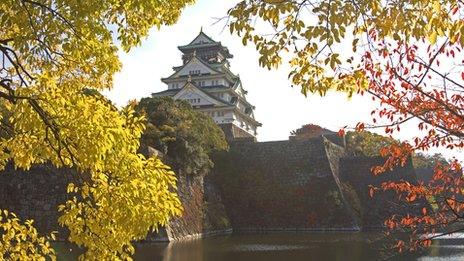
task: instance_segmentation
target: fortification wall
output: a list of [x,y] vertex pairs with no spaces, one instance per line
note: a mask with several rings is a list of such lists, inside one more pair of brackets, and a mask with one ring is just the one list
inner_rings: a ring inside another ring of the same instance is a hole
[[378,176],[374,176],[371,171],[372,167],[382,165],[386,159],[379,157],[346,157],[340,159],[340,176],[341,182],[355,190],[360,206],[358,213],[361,219],[363,229],[367,230],[374,229],[379,229],[384,227],[383,222],[392,215],[395,214],[405,215],[409,213],[419,213],[423,206],[429,206],[424,202],[414,208],[410,204],[404,205],[402,201],[399,201],[396,192],[390,191],[375,193],[372,198],[369,194],[369,190],[370,186],[379,187],[383,182],[404,180],[412,184],[417,184],[416,176],[414,170],[411,159],[403,166],[399,166]]
[[[69,234],[66,228],[59,226],[58,221],[59,214],[57,210],[59,205],[64,203],[69,197],[65,190],[70,182],[77,183],[76,178],[79,174],[73,169],[59,169],[46,165],[37,165],[27,171],[17,170],[10,166],[0,173],[0,209],[6,209],[16,214],[23,220],[30,219],[34,220],[34,225],[40,234],[48,234],[54,231],[58,231],[58,240],[65,240]],[[230,232],[231,228],[223,206],[220,200],[211,189],[204,190],[203,177],[188,180],[183,176],[178,176],[178,193],[184,208],[182,216],[173,219],[167,228],[161,228],[159,233],[148,236],[147,241],[160,241],[175,240],[193,237],[201,237],[208,234]]]
[[[215,160],[215,167],[211,176],[215,184],[219,188],[234,230],[352,230],[358,228],[347,211],[330,165],[324,142],[325,138],[320,137],[302,141],[293,140],[255,143],[243,141],[231,143],[230,152],[216,155]],[[333,151],[334,155],[343,151]],[[334,166],[339,164],[335,161]],[[337,162],[338,158],[333,159]]]
[[[228,233],[232,232],[229,220],[225,212],[224,206],[221,201],[220,197],[215,192],[213,187],[209,184],[205,186],[204,177],[198,177],[190,178],[183,175],[178,175],[178,194],[183,206],[184,210],[181,216],[173,218],[165,229],[168,241],[170,241],[204,237],[208,235]],[[163,239],[158,236],[154,239]]]
[[231,142],[235,140],[241,140],[256,141],[256,137],[243,130],[235,125],[231,123],[225,123],[223,124],[219,124],[219,126],[223,131],[227,140]]
[[[344,144],[344,140],[333,138],[333,135],[331,135],[332,139],[329,140],[328,138],[324,137],[324,143],[329,165],[331,169],[335,183],[336,183],[342,202],[343,202],[348,215],[349,215],[356,229],[360,229],[361,224],[361,220],[358,209],[359,207],[359,199],[357,198],[356,191],[351,187],[342,182],[340,176],[340,160],[348,155],[345,150],[345,148],[341,146]],[[333,143],[335,139],[338,143]]]
[[[365,229],[377,229],[382,227],[385,219],[394,213],[403,214],[419,211],[422,206],[415,209],[405,208],[399,209],[395,193],[377,193],[373,199],[368,194],[370,185],[379,186],[382,182],[390,180],[405,180],[411,183],[417,182],[411,161],[404,166],[379,176],[372,176],[371,167],[384,163],[382,158],[346,157],[343,147],[324,137],[302,141],[255,142],[247,140],[231,142],[230,151],[214,155],[215,168],[205,177],[187,178],[189,175],[178,175],[178,192],[185,210],[181,217],[173,219],[164,232],[154,236],[150,236],[147,240],[174,240],[193,237],[200,237],[208,234],[230,232],[232,228],[237,231],[282,230],[357,230],[361,226]],[[15,170],[10,166],[0,174],[0,209],[7,209],[17,213],[22,219],[33,219],[40,233],[46,234],[56,230],[60,233],[58,238],[66,238],[66,229],[58,226],[57,220],[58,216],[57,207],[67,200],[66,187],[69,182],[75,182],[76,172],[68,169],[58,170],[49,166],[36,166],[27,171]]]
[[66,229],[58,225],[58,221],[59,214],[57,211],[59,205],[64,203],[69,198],[66,192],[67,184],[71,182],[76,183],[75,178],[77,173],[69,169],[58,169],[45,165],[33,166],[29,171],[19,170],[15,170],[12,166],[8,166],[4,171],[0,173],[0,209],[6,209],[16,214],[22,219],[34,219],[34,225],[40,234],[48,234],[54,231],[58,231],[58,239],[65,239],[68,234]]

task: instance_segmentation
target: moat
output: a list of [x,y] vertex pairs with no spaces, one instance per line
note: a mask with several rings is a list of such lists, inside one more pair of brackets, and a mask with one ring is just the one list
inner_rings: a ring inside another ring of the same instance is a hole
[[[289,233],[259,234],[235,234],[174,243],[148,243],[138,244],[136,249],[135,260],[165,261],[247,261],[310,260],[370,260],[384,260],[389,255],[395,254],[386,252],[383,248],[383,243],[378,234],[362,232],[364,233],[303,233],[299,234]],[[431,248],[421,253],[395,255],[387,260],[464,260],[464,235],[456,235],[450,238],[435,240]],[[76,260],[79,251],[71,250],[67,245],[58,244],[56,248],[58,252],[58,260]]]

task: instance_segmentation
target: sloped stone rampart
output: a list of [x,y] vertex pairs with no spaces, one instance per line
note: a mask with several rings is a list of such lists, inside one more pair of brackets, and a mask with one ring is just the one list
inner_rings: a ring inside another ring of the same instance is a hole
[[[215,167],[211,176],[220,191],[234,230],[356,230],[357,226],[348,213],[343,199],[334,177],[324,142],[326,138],[321,137],[302,141],[292,140],[268,142],[255,142],[239,141],[231,143],[231,151],[215,156]],[[338,157],[336,157],[334,164],[338,166]]]
[[[200,237],[213,233],[225,233],[233,231],[307,231],[356,230],[361,227],[365,229],[381,229],[385,219],[394,213],[411,213],[419,210],[399,209],[394,203],[395,195],[391,193],[380,193],[372,199],[368,194],[369,185],[379,186],[383,182],[389,180],[405,180],[415,184],[416,178],[411,162],[384,175],[374,177],[370,171],[373,166],[382,164],[383,158],[346,157],[342,141],[334,137],[318,137],[301,141],[293,140],[266,142],[256,142],[246,139],[231,142],[230,151],[214,154],[215,167],[207,176],[188,179],[188,175],[179,175],[179,194],[185,210],[183,216],[173,219],[171,223],[157,235],[152,235],[146,240],[178,240],[195,237]],[[69,197],[66,193],[66,187],[69,182],[76,182],[77,172],[67,169],[59,170],[46,165],[32,167],[29,171],[16,170],[10,166],[0,174],[0,209],[7,209],[14,212],[24,219],[33,219],[40,233],[47,234],[53,231],[59,231],[59,238],[66,238],[66,229],[58,226],[57,220],[58,216],[57,207]]]
[[[57,169],[48,165],[37,165],[27,171],[16,169],[10,166],[0,173],[0,209],[6,209],[16,214],[23,220],[30,219],[34,220],[34,225],[40,234],[49,234],[53,231],[57,231],[59,240],[67,239],[68,233],[66,228],[59,226],[58,221],[59,215],[58,206],[63,203],[70,197],[66,192],[67,185],[71,182],[78,183],[76,179],[79,174],[73,169]],[[167,228],[161,228],[158,234],[149,234],[147,241],[163,241],[205,236],[209,234],[231,232],[230,224],[219,196],[210,190],[204,191],[203,177],[198,177],[192,180],[188,180],[182,175],[178,182],[178,193],[185,210],[182,216],[173,219]]]
[[376,176],[372,174],[371,169],[375,166],[383,165],[385,159],[378,157],[345,157],[340,160],[340,178],[342,182],[355,190],[358,198],[361,210],[359,214],[362,220],[362,226],[364,230],[381,229],[384,227],[384,221],[394,214],[400,215],[415,214],[419,214],[423,207],[428,207],[427,202],[423,202],[414,208],[410,204],[406,204],[398,199],[398,195],[392,191],[382,191],[375,193],[372,198],[369,194],[370,186],[379,187],[383,182],[394,181],[399,181],[403,180],[413,184],[418,184],[411,159],[404,166],[400,166]]
[[34,225],[40,234],[48,234],[54,231],[58,231],[58,239],[65,239],[68,234],[66,229],[58,225],[58,221],[59,214],[57,210],[59,205],[64,203],[69,197],[66,192],[67,184],[71,182],[76,183],[76,172],[69,169],[58,169],[45,165],[33,166],[29,171],[20,170],[16,170],[10,165],[2,172],[0,172],[0,209],[6,209],[14,213],[23,219],[30,219],[34,220]]
[[228,233],[232,232],[229,220],[226,214],[220,198],[210,186],[205,186],[203,177],[189,178],[183,175],[178,177],[178,194],[182,203],[184,210],[181,216],[172,219],[166,228],[166,233],[169,241],[180,240],[203,237],[208,235]]

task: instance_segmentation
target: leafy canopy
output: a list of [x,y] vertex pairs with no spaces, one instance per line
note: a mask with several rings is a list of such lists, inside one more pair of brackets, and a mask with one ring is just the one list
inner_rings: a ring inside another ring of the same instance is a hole
[[[116,40],[125,52],[141,42],[151,27],[174,24],[179,16],[182,9],[194,0],[88,1],[54,0],[0,0],[0,114],[0,170],[11,160],[16,167],[27,169],[33,164],[50,162],[57,167],[74,167],[82,173],[67,190],[75,196],[59,208],[63,214],[59,221],[70,229],[69,240],[88,250],[81,258],[102,260],[119,258],[126,259],[134,252],[131,241],[144,238],[148,231],[166,223],[171,216],[179,214],[181,210],[180,202],[175,193],[175,178],[173,172],[157,158],[147,158],[137,153],[140,137],[145,128],[145,118],[135,115],[132,104],[119,111],[97,92],[112,87],[114,74],[121,66],[117,54]],[[6,253],[3,248],[0,257]]]
[[[406,141],[392,143],[380,151],[380,155],[386,158],[385,164],[372,169],[376,175],[401,164],[405,164],[410,155],[418,151],[427,151],[431,148],[440,147],[456,151],[457,158],[447,161],[436,160],[435,172],[431,180],[425,184],[413,185],[407,182],[385,182],[379,190],[394,190],[406,204],[416,204],[427,199],[434,199],[434,212],[426,210],[406,216],[397,215],[386,221],[386,227],[408,233],[412,237],[407,241],[399,241],[395,247],[401,251],[407,249],[413,250],[430,245],[433,236],[439,236],[438,231],[449,233],[463,231],[462,220],[464,209],[462,186],[464,182],[461,151],[464,147],[464,73],[462,69],[464,22],[463,2],[454,0],[410,0],[400,1],[386,0],[322,1],[292,0],[288,1],[272,0],[243,0],[230,10],[228,19],[231,32],[240,35],[244,44],[253,43],[260,55],[259,64],[270,69],[278,67],[288,58],[291,68],[289,77],[294,84],[300,86],[303,94],[316,93],[323,95],[330,90],[342,91],[351,95],[355,93],[368,94],[378,104],[372,112],[372,123],[360,123],[355,127],[360,132],[367,128],[383,128],[387,136],[392,136],[406,126],[414,131],[414,137]],[[381,137],[367,136],[359,145],[366,148],[378,147],[376,143],[389,142]],[[434,235],[428,239],[422,235]],[[367,153],[375,153],[376,149]]]
[[336,133],[332,131],[315,124],[306,124],[301,127],[297,129],[290,132],[290,136],[289,139],[294,140],[303,140],[330,134],[334,134]]
[[385,148],[393,144],[398,144],[399,142],[393,138],[366,131],[358,132],[351,131],[346,133],[345,137],[347,150],[351,154],[363,156],[380,156],[380,151]]
[[[5,210],[0,212],[0,233],[2,236],[2,240],[0,240],[0,258],[8,260],[45,260],[46,257],[51,260],[56,260],[55,252],[52,248],[47,238],[39,236],[37,230],[32,225],[33,221],[27,221],[22,224],[16,215]],[[54,234],[52,234],[50,239],[54,239]]]
[[148,120],[147,129],[142,136],[142,146],[150,146],[160,151],[166,155],[166,160],[179,174],[190,175],[204,175],[213,167],[213,163],[210,157],[213,152],[217,151],[228,150],[228,145],[223,132],[217,124],[210,117],[198,112],[194,111],[188,102],[178,100],[174,101],[171,97],[159,97],[154,98],[143,98],[137,106],[137,110],[145,113]]
[[260,55],[258,64],[269,69],[279,67],[288,57],[292,69],[289,75],[294,84],[300,86],[303,94],[312,93],[325,94],[329,89],[353,93],[368,86],[360,58],[367,47],[372,43],[366,35],[375,31],[378,39],[390,39],[406,41],[428,39],[433,45],[440,36],[449,37],[450,41],[462,43],[463,39],[457,36],[464,31],[464,24],[461,19],[456,19],[453,10],[459,1],[451,0],[383,1],[379,0],[369,1],[362,0],[350,1],[335,0],[329,1],[318,1],[296,0],[287,1],[273,0],[244,0],[228,11],[230,31],[240,36],[243,44],[253,43]]

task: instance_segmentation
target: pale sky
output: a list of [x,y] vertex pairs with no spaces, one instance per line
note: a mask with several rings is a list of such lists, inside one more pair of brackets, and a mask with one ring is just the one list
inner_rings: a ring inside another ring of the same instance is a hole
[[[163,27],[159,30],[153,29],[139,47],[134,48],[128,53],[120,52],[120,56],[123,66],[122,71],[116,75],[114,88],[106,94],[110,99],[118,105],[124,105],[130,100],[150,96],[151,93],[166,90],[167,86],[159,80],[172,74],[172,67],[182,64],[180,52],[176,46],[188,44],[199,32],[202,26],[205,33],[228,48],[234,56],[231,61],[232,72],[240,75],[244,88],[248,91],[247,100],[256,107],[255,118],[264,125],[258,129],[258,141],[283,140],[288,138],[290,131],[296,129],[305,124],[312,123],[336,131],[345,126],[353,127],[360,121],[370,122],[370,113],[374,105],[368,97],[356,96],[349,100],[344,93],[330,93],[324,97],[313,95],[306,98],[300,93],[299,87],[292,88],[288,75],[289,69],[286,65],[271,71],[258,66],[258,54],[253,46],[243,46],[240,39],[235,35],[231,35],[227,28],[223,31],[224,22],[213,25],[217,18],[225,16],[228,9],[237,1],[231,0],[197,0],[197,3],[186,8],[176,24],[168,27]],[[463,151],[444,152],[448,156],[462,157]],[[414,134],[403,128],[400,139],[410,137]],[[410,131],[417,131],[414,127]]]

